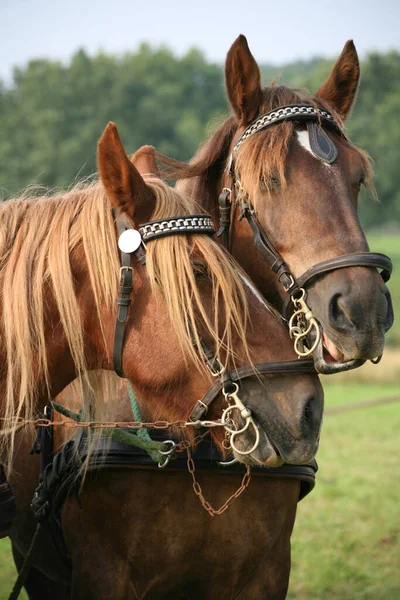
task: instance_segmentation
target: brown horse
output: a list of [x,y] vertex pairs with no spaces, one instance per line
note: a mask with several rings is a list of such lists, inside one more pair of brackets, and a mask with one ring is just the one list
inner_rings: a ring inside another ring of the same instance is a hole
[[[199,357],[200,340],[217,349],[220,360],[226,366],[291,359],[295,356],[285,329],[248,280],[233,264],[228,255],[206,236],[194,235],[189,244],[185,237],[173,236],[147,244],[146,265],[135,264],[133,309],[130,313],[124,349],[124,368],[150,418],[164,416],[170,420],[186,418],[197,399],[203,395],[210,382],[210,376]],[[110,523],[104,512],[109,513],[109,482],[105,487],[101,475],[93,481],[87,480],[83,489],[84,523],[77,528],[74,499],[68,500],[63,511],[64,530],[73,565],[72,598],[170,597],[174,594],[190,594],[194,597],[210,597],[219,590],[218,561],[215,566],[215,585],[199,593],[200,571],[192,577],[178,576],[176,570],[178,555],[185,556],[192,545],[207,544],[207,531],[197,527],[194,538],[182,536],[174,556],[174,544],[167,551],[163,548],[155,576],[152,565],[138,550],[144,539],[137,531],[138,521],[132,521],[136,533],[127,537],[128,527],[117,527],[121,515],[107,532],[102,527],[104,551],[110,550],[105,571],[104,555],[96,545],[98,519]],[[241,381],[240,392],[259,423],[260,445],[245,457],[239,452],[252,446],[253,438],[240,440],[238,458],[254,464],[279,465],[283,460],[300,463],[309,460],[316,451],[322,408],[321,390],[315,375],[276,373],[264,379],[253,378]],[[69,208],[76,203],[74,227],[90,202],[87,216],[96,214],[100,197],[102,216],[84,222],[88,238],[92,227],[103,227],[102,243],[115,235],[110,206],[104,194],[137,225],[151,217],[160,219],[193,213],[195,204],[154,178],[143,180],[127,158],[113,125],[108,126],[99,145],[99,171],[103,186],[95,185],[97,201],[90,201],[94,191],[91,187],[68,194]],[[270,589],[273,595],[281,585],[277,570],[281,569],[287,582],[290,532],[299,488],[280,482],[270,487],[273,505],[281,504],[281,516],[287,501],[290,508],[268,535],[255,524],[255,512],[239,519],[243,504],[233,514],[237,534],[247,528],[255,531],[251,542],[254,552],[258,533],[259,546],[256,561],[263,555],[276,552],[281,557],[268,572],[262,572],[252,584],[247,581],[254,571],[254,564],[239,552],[234,552],[236,563],[242,572],[232,584],[232,590]],[[145,474],[133,484],[121,471],[118,503],[112,502],[113,508],[138,504],[143,533],[147,536],[146,519],[151,518],[158,531],[155,516],[165,504],[165,497],[154,492],[160,486]],[[25,520],[27,493],[32,468],[23,454],[11,479],[20,503],[20,517],[16,521],[11,535],[18,564],[29,542],[29,521]],[[55,596],[54,584],[41,577],[40,571],[50,578],[62,578],[63,572],[53,551],[44,543],[28,583],[31,597]],[[182,517],[180,502],[186,502],[185,518],[191,523],[196,513],[204,521],[202,510],[185,479],[176,478],[177,504],[169,508],[177,527]],[[103,326],[106,340],[113,315],[106,313],[104,322],[92,311],[91,319],[99,340]],[[221,401],[216,401],[207,416],[211,419],[221,413]],[[226,476],[227,488],[237,487],[237,476]],[[223,523],[212,532],[212,540],[221,527],[226,530],[226,517],[221,517]],[[265,500],[260,497],[252,510],[257,512]],[[136,563],[144,559],[140,576],[136,571]],[[73,239],[82,260],[78,235]],[[175,480],[164,477],[162,482],[172,486]],[[25,470],[26,477],[23,483],[17,475]],[[100,501],[92,513],[94,496]],[[54,209],[62,198],[52,198]],[[73,537],[81,531],[86,541]],[[122,407],[121,418],[130,419]],[[220,495],[215,488],[212,492],[218,501]],[[124,554],[128,537],[132,543]],[[132,365],[125,357],[129,349]],[[222,438],[214,433],[217,444]],[[150,162],[147,171],[155,170]],[[109,406],[115,419],[115,408]],[[208,554],[201,559],[208,563]]]
[[[293,277],[299,281],[308,270],[333,259],[335,269],[321,270],[307,282],[308,303],[321,327],[325,358],[320,371],[338,371],[349,361],[372,359],[381,355],[384,347],[384,335],[393,322],[390,294],[375,266],[369,262],[368,246],[357,216],[357,201],[360,187],[365,184],[372,187],[370,162],[366,153],[354,146],[343,133],[343,125],[353,106],[358,88],[360,71],[358,57],[352,41],[346,43],[329,76],[313,97],[283,86],[261,87],[259,68],[250,51],[245,36],[239,36],[228,52],[225,68],[227,95],[234,112],[208,140],[189,165],[179,165],[172,163],[177,178],[191,178],[177,184],[179,188],[202,200],[207,211],[213,215],[216,223],[220,224],[218,198],[224,186],[231,188],[232,207],[229,231],[229,251],[249,275],[266,298],[283,314],[288,298],[278,260],[271,270],[271,262],[257,246],[249,217],[249,211],[242,211],[247,206],[254,210],[262,234],[277,251],[272,260],[282,258]],[[341,261],[349,253],[354,261]],[[361,252],[366,262],[360,262]]]

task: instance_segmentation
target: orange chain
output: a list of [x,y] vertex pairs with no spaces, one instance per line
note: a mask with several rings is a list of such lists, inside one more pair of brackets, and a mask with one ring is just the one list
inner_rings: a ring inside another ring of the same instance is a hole
[[191,453],[190,447],[187,447],[187,454],[188,455],[187,464],[188,470],[191,475],[193,483],[193,489],[205,510],[213,517],[223,514],[231,505],[244,491],[249,486],[251,479],[251,469],[249,465],[246,465],[246,472],[243,477],[241,485],[224,503],[219,509],[214,509],[210,503],[205,498],[201,487],[195,476],[195,465]]
[[[160,420],[153,422],[127,421],[111,421],[107,422],[85,421],[80,422],[71,420],[65,421],[55,421],[45,418],[26,420],[22,417],[15,419],[8,419],[0,418],[0,421],[9,421],[13,426],[33,424],[37,427],[61,426],[68,428],[76,428],[83,427],[97,429],[117,428],[138,429],[167,429],[171,427],[182,429],[199,426],[203,426],[201,420],[199,424],[183,421],[183,420],[171,422]],[[214,427],[224,427],[223,423],[215,422]]]

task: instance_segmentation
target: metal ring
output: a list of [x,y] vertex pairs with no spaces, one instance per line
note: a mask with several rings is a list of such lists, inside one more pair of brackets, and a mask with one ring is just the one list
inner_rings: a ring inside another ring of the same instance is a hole
[[175,450],[176,444],[173,440],[167,440],[162,443],[167,444],[171,444],[171,448],[170,449],[166,451],[158,450],[158,451],[161,455],[168,456],[172,455]]
[[225,398],[230,398],[228,397],[232,396],[237,393],[239,389],[239,385],[235,382],[229,382],[232,384],[237,387],[236,388],[234,391],[228,392],[225,391],[225,389],[224,387],[222,391]]
[[163,463],[158,462],[158,468],[165,468],[169,463],[171,459],[171,455],[167,455],[169,456],[166,456]]

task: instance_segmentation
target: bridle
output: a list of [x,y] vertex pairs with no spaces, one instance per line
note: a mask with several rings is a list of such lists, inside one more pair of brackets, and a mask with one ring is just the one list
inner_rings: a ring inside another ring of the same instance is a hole
[[[222,393],[227,403],[219,423],[225,428],[231,448],[241,455],[249,454],[255,450],[259,442],[259,431],[250,411],[241,401],[239,395],[240,384],[243,379],[265,375],[299,373],[316,373],[312,360],[292,360],[264,363],[236,368],[230,371],[226,370],[212,348],[200,338],[201,351],[206,366],[215,381],[202,398],[197,401],[190,415],[189,420],[200,427],[207,426],[207,422],[201,420],[207,412],[212,402]],[[145,223],[135,230],[126,214],[113,211],[119,236],[118,242],[121,260],[119,291],[117,302],[118,307],[114,337],[113,358],[114,369],[119,376],[123,377],[122,361],[125,330],[133,290],[134,272],[132,265],[132,255],[144,266],[146,261],[146,243],[171,235],[188,235],[193,234],[214,235],[215,231],[211,215],[192,215],[162,219]],[[252,426],[255,436],[255,441],[251,449],[244,451],[237,448],[234,441],[237,436]],[[244,422],[244,426],[239,430],[231,417],[237,410]],[[193,345],[197,348],[193,335],[191,335]],[[210,421],[208,426],[215,426],[215,421]]]
[[[384,282],[389,281],[392,270],[392,260],[382,253],[365,252],[351,253],[335,257],[321,262],[313,266],[300,276],[296,278],[283,258],[271,241],[259,222],[248,196],[244,198],[241,183],[235,168],[235,156],[240,146],[250,137],[270,126],[291,120],[305,122],[309,133],[311,149],[316,156],[330,164],[337,158],[337,150],[331,139],[320,126],[327,124],[341,136],[345,137],[342,131],[332,115],[326,110],[315,106],[300,104],[293,104],[280,107],[260,116],[249,125],[237,140],[228,161],[228,182],[219,196],[220,226],[217,236],[221,237],[223,245],[229,250],[230,242],[231,213],[232,203],[240,207],[239,220],[246,219],[252,231],[255,245],[275,273],[287,296],[283,313],[288,319],[290,337],[294,340],[294,349],[299,357],[313,356],[316,372],[328,374],[353,369],[363,364],[365,360],[353,360],[343,363],[327,363],[323,357],[321,327],[307,303],[307,287],[317,279],[327,273],[343,268],[356,266],[381,269],[381,275]],[[291,305],[295,306],[293,314],[289,319]]]

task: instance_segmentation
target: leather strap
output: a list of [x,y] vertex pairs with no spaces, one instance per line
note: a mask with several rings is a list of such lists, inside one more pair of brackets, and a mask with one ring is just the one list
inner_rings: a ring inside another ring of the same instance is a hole
[[244,366],[223,374],[206,393],[201,400],[198,400],[188,419],[192,421],[200,420],[206,413],[210,405],[222,390],[224,388],[226,381],[238,382],[243,379],[260,375],[286,374],[295,373],[316,373],[313,360],[291,360],[287,361],[262,363],[253,366]]
[[224,187],[219,197],[220,225],[219,229],[217,233],[217,237],[222,237],[222,241],[225,248],[229,249],[229,234],[231,214],[231,208],[232,204],[230,199],[231,193],[231,189],[227,187]]
[[355,266],[382,269],[381,274],[383,281],[387,282],[390,278],[393,266],[390,258],[384,254],[368,252],[361,252],[357,253],[352,253],[332,258],[321,262],[313,266],[296,279],[300,288],[310,284],[318,277],[333,270]]
[[[120,251],[121,261],[119,289],[117,301],[118,306],[114,336],[113,357],[113,364],[115,372],[122,378],[124,377],[122,365],[122,358],[125,333],[125,328],[131,302],[131,295],[133,290],[134,270],[131,264],[131,254]],[[151,221],[140,226],[138,230],[143,241],[149,241],[172,235],[185,234],[200,234],[211,235],[215,233],[213,222],[210,215],[195,214],[181,217],[173,217]],[[113,209],[113,214],[120,237],[126,230],[133,229],[132,224],[124,213],[119,213],[117,209]],[[145,247],[143,243],[133,253],[141,264],[145,265]]]
[[[131,302],[131,294],[133,290],[133,285],[134,271],[131,265],[131,255],[121,252],[121,264],[120,275],[119,292],[117,300],[117,313],[114,337],[113,358],[114,371],[122,378],[124,377],[122,366],[122,354],[125,332],[125,327]],[[126,230],[132,227],[126,216],[122,214],[117,217],[116,223],[119,235],[120,235]]]

